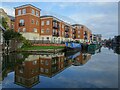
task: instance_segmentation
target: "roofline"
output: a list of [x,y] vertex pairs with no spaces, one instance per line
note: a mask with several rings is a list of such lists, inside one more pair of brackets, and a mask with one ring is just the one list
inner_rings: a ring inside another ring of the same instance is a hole
[[54,18],[68,25],[72,26],[72,25],[62,20],[61,20],[54,16],[50,15],[42,15],[44,16],[40,16],[40,18],[44,18],[49,17]]
[[14,7],[14,9],[21,8],[27,6],[31,6],[41,11],[42,10],[36,7],[31,4],[24,4],[26,5],[17,6],[19,7]]

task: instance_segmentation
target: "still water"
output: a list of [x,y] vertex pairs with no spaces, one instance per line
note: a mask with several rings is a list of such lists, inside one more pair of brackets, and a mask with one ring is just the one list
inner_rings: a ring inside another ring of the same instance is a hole
[[32,88],[118,88],[118,56],[113,50],[106,48],[102,47],[102,48],[98,50],[94,53],[84,52],[70,52],[50,53],[12,53],[3,57],[3,65],[2,63],[3,77],[2,88],[23,88],[27,87]]

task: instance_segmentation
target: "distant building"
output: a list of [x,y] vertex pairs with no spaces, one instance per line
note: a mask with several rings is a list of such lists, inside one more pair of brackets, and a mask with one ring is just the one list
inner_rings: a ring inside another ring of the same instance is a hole
[[85,26],[80,24],[73,24],[75,25],[71,25],[74,26],[76,29],[76,40],[78,40],[83,43],[84,42],[91,42],[91,37],[92,31]]
[[99,43],[102,42],[102,35],[100,34],[92,34],[92,41],[95,42]]
[[[9,29],[14,29],[14,25],[15,19],[14,17],[7,14],[4,10],[5,9],[0,8],[0,19],[5,18],[6,21]],[[4,28],[6,28],[5,26]]]

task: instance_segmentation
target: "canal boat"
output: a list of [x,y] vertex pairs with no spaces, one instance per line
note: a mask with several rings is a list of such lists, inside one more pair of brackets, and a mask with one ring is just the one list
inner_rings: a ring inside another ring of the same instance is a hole
[[78,50],[81,50],[81,44],[72,42],[67,42],[65,43],[66,49],[67,51],[72,50],[76,50],[74,49]]
[[[91,54],[95,54],[96,50],[99,50],[101,47],[101,45],[99,44],[90,44],[88,47],[88,52]],[[99,52],[100,51],[98,51],[98,52]]]

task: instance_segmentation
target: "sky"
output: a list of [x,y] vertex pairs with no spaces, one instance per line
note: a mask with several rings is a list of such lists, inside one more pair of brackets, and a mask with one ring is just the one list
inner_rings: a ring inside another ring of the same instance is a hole
[[41,9],[41,15],[52,15],[71,24],[76,24],[74,23],[82,24],[89,28],[92,32],[94,34],[102,34],[103,39],[107,39],[112,38],[116,35],[118,35],[118,2],[78,2],[80,1],[76,2],[72,1],[73,2],[60,2],[60,0],[57,2],[55,1],[51,2],[45,1],[47,2],[25,2],[26,0],[23,2],[2,2],[0,5],[0,7],[4,9],[7,13],[9,15],[15,16],[15,12],[14,7],[15,7],[26,4],[31,4]]

